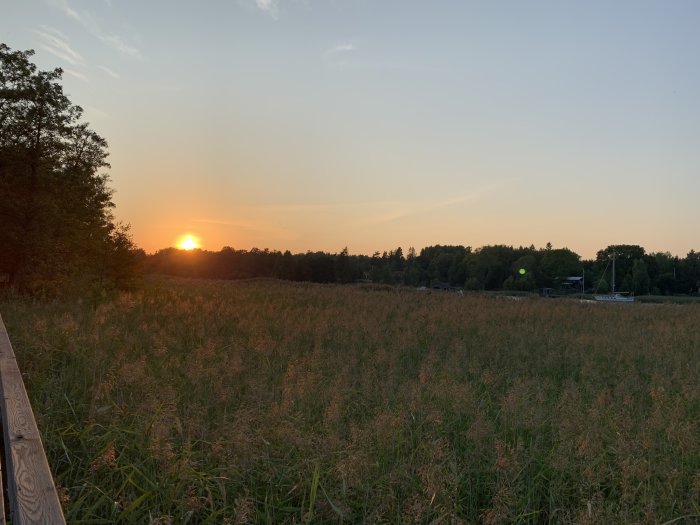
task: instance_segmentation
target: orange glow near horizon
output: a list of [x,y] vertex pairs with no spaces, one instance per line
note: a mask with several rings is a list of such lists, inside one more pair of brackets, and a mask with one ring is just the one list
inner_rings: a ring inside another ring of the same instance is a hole
[[199,248],[201,248],[201,244],[198,238],[190,234],[186,234],[179,239],[177,243],[177,248],[182,250],[189,251]]

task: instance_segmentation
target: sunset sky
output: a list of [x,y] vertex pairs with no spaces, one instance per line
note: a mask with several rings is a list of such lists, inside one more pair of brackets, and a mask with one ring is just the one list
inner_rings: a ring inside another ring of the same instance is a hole
[[185,233],[194,234],[206,249],[264,247],[295,252],[317,250],[362,253],[435,244],[567,246],[587,258],[608,244],[627,243],[681,255],[700,245],[700,1],[681,1],[315,0],[122,1],[118,0],[0,0],[0,40],[14,49],[36,49],[35,62],[43,69],[64,68],[64,87],[74,103],[81,105],[92,128],[108,140],[117,218],[131,224],[135,242],[149,252],[172,245]]

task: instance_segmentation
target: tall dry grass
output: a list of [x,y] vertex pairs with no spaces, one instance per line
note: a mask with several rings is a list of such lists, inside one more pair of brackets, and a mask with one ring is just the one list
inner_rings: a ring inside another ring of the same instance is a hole
[[142,292],[121,295],[96,307],[77,303],[45,304],[6,300],[0,303],[38,418],[70,523],[577,523],[659,523],[700,514],[700,311],[698,305],[608,305],[548,300],[469,296],[262,281],[231,283],[156,279]]

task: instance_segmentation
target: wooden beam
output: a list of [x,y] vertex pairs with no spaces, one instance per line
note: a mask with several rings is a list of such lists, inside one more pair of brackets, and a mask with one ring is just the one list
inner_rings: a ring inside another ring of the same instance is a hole
[[0,315],[0,410],[6,463],[3,467],[6,473],[10,520],[13,525],[38,524],[66,524],[40,436],[23,381],[5,326]]
[[[0,460],[0,524],[5,525],[7,522],[5,510],[5,496],[3,480],[5,473],[4,457],[2,462]],[[0,449],[4,446],[3,444],[2,433],[0,433]],[[1,412],[0,414],[0,426],[2,423]],[[0,450],[0,457],[5,456]],[[0,317],[0,323],[2,322]]]

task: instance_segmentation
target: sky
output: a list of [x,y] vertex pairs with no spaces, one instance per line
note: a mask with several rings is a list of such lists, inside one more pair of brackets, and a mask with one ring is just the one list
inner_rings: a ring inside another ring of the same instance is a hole
[[14,49],[35,49],[34,60],[41,69],[64,68],[63,85],[72,102],[84,108],[86,122],[108,141],[116,219],[130,224],[135,243],[149,252],[174,245],[182,234],[194,234],[206,250],[259,248],[283,250],[363,253],[438,244],[484,245],[499,244],[567,247],[587,258],[611,244],[640,244],[650,252],[667,251],[681,256],[700,247],[700,1],[686,1],[318,0],[139,0],[0,0],[0,40]]

